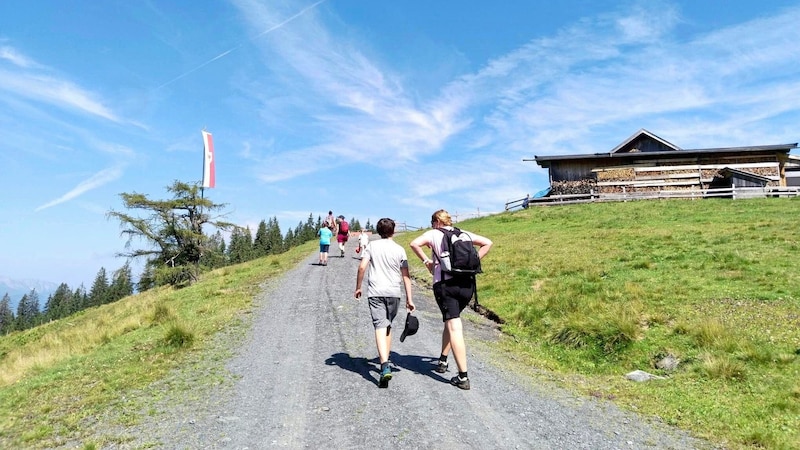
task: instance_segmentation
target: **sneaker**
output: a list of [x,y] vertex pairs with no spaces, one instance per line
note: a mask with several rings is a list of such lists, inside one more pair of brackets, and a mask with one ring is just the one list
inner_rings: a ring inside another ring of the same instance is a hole
[[391,368],[388,366],[382,370],[379,382],[379,387],[382,388],[387,388],[390,380],[391,380],[392,376]]
[[438,361],[436,366],[434,370],[438,373],[446,373],[448,370],[448,362]]
[[344,250],[341,250],[341,255],[340,253],[341,258],[344,258],[345,254]]
[[470,390],[470,383],[469,378],[461,378],[458,376],[454,376],[450,381],[451,384],[463,390]]

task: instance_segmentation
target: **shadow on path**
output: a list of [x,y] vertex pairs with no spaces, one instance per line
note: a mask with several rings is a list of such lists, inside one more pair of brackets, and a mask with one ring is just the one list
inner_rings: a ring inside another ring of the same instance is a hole
[[[380,370],[380,364],[378,358],[369,359],[362,357],[353,357],[346,353],[339,352],[326,359],[325,364],[336,366],[357,374],[373,384],[378,385],[378,381]],[[435,366],[434,362],[438,359],[427,356],[411,355],[401,355],[395,352],[391,352],[390,360],[395,369],[396,374],[405,370],[428,376],[436,381],[449,384],[449,379],[442,376],[434,371]]]

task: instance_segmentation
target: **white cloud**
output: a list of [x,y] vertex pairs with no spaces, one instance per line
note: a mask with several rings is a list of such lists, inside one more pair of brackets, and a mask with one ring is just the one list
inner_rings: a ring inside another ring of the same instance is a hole
[[100,101],[95,99],[95,95],[69,82],[48,76],[27,74],[11,73],[7,71],[0,71],[0,88],[11,94],[36,100],[62,108],[78,111],[103,118],[115,122],[122,122],[116,115]]
[[0,46],[0,59],[6,60],[19,67],[24,68],[37,68],[41,67],[40,65],[31,59],[17,51],[17,50],[9,46]]
[[123,171],[120,165],[104,169],[96,173],[89,178],[81,182],[75,187],[67,193],[56,199],[40,206],[35,209],[37,212],[68,201],[78,197],[87,192],[100,187],[121,177]]

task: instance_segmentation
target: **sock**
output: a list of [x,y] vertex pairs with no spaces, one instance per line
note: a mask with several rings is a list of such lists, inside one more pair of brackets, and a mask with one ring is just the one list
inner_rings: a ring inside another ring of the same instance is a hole
[[440,354],[439,360],[440,362],[445,363],[447,362],[448,356],[443,354],[441,356]]
[[381,371],[383,371],[389,366],[389,362],[387,361],[388,362],[381,363]]
[[459,372],[458,375],[460,379],[466,379],[468,378],[468,374],[465,370],[465,372]]

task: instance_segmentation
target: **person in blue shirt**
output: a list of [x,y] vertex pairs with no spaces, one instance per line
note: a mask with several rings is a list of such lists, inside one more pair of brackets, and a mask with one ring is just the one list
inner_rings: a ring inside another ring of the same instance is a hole
[[333,235],[331,228],[327,226],[323,226],[317,233],[320,239],[319,243],[320,245],[319,266],[327,266],[328,255],[330,244],[331,239]]

